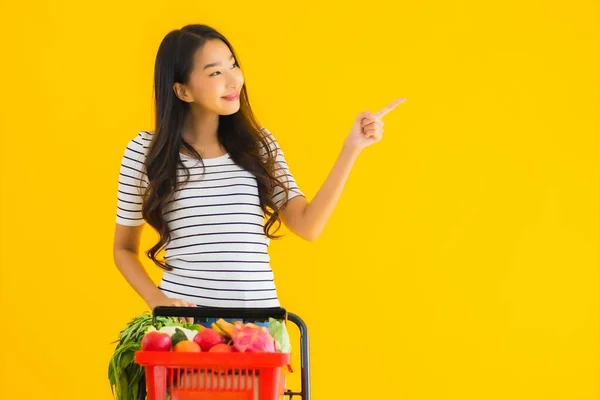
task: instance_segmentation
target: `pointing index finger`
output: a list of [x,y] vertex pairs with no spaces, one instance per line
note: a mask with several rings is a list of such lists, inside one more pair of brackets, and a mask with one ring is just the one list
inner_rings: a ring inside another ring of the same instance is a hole
[[404,97],[394,101],[376,113],[375,112],[376,117],[382,117],[384,116],[391,111],[400,104],[406,101],[406,97]]

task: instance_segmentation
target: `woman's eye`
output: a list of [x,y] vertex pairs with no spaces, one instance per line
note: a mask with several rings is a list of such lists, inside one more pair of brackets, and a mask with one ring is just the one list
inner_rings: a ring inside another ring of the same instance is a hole
[[[221,72],[218,71],[214,72],[215,73],[208,75],[212,77],[213,76],[217,76],[214,74],[221,74],[219,73]],[[240,66],[238,64],[237,62],[233,64],[232,69]]]

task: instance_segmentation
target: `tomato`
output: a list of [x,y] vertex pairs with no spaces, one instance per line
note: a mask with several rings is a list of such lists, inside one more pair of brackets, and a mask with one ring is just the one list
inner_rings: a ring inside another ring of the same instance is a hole
[[223,337],[214,330],[210,328],[206,328],[199,332],[194,338],[194,342],[198,343],[203,351],[207,351],[216,345],[223,342]]
[[209,349],[209,353],[210,352],[227,353],[234,352],[234,348],[233,347],[223,343],[221,343],[213,346]]

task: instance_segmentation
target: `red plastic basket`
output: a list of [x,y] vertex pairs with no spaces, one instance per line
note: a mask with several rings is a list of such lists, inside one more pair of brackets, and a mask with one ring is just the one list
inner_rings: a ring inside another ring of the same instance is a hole
[[148,400],[236,400],[278,400],[284,393],[286,368],[290,363],[290,353],[211,353],[161,352],[139,351],[135,355],[135,362],[145,368]]

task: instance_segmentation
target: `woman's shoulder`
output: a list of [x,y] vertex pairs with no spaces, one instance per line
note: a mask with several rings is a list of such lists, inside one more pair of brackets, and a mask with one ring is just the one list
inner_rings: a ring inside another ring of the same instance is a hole
[[[271,131],[266,128],[262,125],[261,130],[264,138],[268,146],[268,151],[271,152],[275,152],[279,150],[279,147],[277,141]],[[266,153],[267,148],[266,150],[264,146],[265,145],[261,145],[261,151],[264,153],[262,154]]]
[[263,126],[261,126],[260,130],[261,130],[263,137],[270,141],[275,139],[271,131],[265,127]]
[[153,136],[153,131],[139,131],[135,136],[130,139],[126,146],[126,150],[134,153],[138,155],[145,156],[146,154]]
[[122,159],[122,165],[129,170],[144,171],[144,166],[149,146],[153,136],[153,131],[138,131],[136,135],[130,138],[126,145]]

